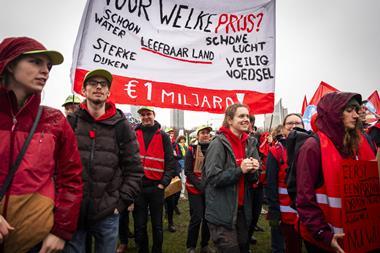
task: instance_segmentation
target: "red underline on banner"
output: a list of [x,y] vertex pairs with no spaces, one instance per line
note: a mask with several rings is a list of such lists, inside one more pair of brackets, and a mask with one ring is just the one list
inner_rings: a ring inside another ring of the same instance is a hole
[[149,49],[150,48],[141,47],[141,49],[152,53],[157,54],[161,56],[176,60],[186,62],[198,64],[212,64],[212,62],[210,61],[201,61],[189,60],[175,57],[163,54],[159,52]]

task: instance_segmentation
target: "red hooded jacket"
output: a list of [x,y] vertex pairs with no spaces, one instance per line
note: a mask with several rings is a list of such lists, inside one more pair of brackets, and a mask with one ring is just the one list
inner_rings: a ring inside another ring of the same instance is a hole
[[[41,241],[50,233],[54,234],[65,240],[71,239],[72,235],[76,230],[80,204],[82,197],[82,168],[75,136],[70,126],[61,112],[55,109],[44,106],[40,121],[19,167],[15,174],[11,185],[0,206],[1,213],[12,227],[16,229],[11,231],[4,245],[5,252],[22,252],[27,251]],[[0,168],[0,186],[2,185],[8,173],[9,168],[14,162],[31,128],[40,105],[40,94],[34,94],[26,102],[22,108],[18,110],[16,98],[14,93],[0,87],[0,155],[1,159]]]

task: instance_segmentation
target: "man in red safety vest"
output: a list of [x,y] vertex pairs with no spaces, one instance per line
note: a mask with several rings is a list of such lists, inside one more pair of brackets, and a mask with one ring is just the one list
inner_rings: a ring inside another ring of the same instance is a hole
[[151,252],[158,253],[162,253],[163,235],[163,223],[162,219],[164,200],[164,189],[170,183],[176,164],[174,159],[173,152],[169,136],[161,129],[161,125],[155,120],[155,112],[153,107],[142,107],[137,111],[140,115],[141,123],[135,129],[138,142],[140,146],[140,155],[144,170],[144,176],[142,180],[142,192],[135,202],[133,215],[134,219],[135,235],[135,239],[139,253],[149,253],[149,243],[147,231],[148,209],[151,216],[153,243]]

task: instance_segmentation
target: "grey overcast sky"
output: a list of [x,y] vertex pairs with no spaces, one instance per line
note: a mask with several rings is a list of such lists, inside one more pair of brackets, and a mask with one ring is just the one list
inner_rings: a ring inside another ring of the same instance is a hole
[[[318,85],[322,80],[343,91],[351,91],[361,93],[363,97],[367,97],[376,89],[380,88],[380,0],[277,0],[276,7],[276,103],[281,97],[289,112],[296,112],[300,111],[304,94],[310,99]],[[47,48],[57,50],[63,53],[66,61],[61,65],[53,68],[47,85],[44,91],[43,103],[53,107],[59,108],[67,95],[71,93],[71,86],[69,77],[72,58],[72,50],[86,0],[0,0],[0,40],[10,36],[30,36],[42,42]],[[185,112],[185,127],[189,128],[197,125],[220,120],[222,115],[194,112]],[[169,110],[161,108],[157,114],[157,119],[165,125],[169,125]]]

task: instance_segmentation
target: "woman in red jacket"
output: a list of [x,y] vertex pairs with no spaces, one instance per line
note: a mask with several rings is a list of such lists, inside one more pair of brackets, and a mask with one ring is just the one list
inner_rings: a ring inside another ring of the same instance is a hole
[[[0,205],[0,238],[1,246],[4,252],[27,252],[38,247],[42,247],[41,252],[54,252],[62,250],[66,240],[70,240],[76,229],[79,210],[82,194],[82,168],[74,134],[64,115],[58,110],[43,105],[40,121],[15,173]],[[0,155],[1,159],[0,168],[0,185],[2,189],[5,184],[6,178],[10,175],[9,171],[15,162],[35,120],[41,101],[41,93],[49,77],[49,73],[53,65],[57,65],[63,62],[63,57],[59,52],[46,50],[44,46],[36,40],[25,37],[5,38],[0,44]]]
[[375,153],[367,139],[360,131],[358,111],[361,103],[361,96],[355,93],[339,92],[333,92],[322,97],[317,107],[318,115],[316,121],[318,139],[309,137],[303,145],[296,159],[297,181],[297,210],[301,222],[300,231],[305,243],[308,252],[335,252],[344,253],[343,245],[340,240],[345,238],[342,204],[341,182],[340,174],[343,169],[341,163],[348,161],[352,163],[356,161],[367,161],[375,159]]

